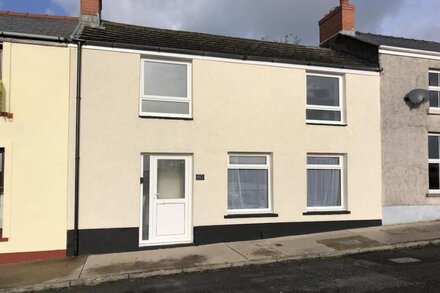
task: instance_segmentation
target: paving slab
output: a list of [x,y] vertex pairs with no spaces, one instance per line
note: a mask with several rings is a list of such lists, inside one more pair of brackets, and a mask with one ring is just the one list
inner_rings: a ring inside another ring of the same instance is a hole
[[334,249],[325,246],[325,245],[317,243],[315,239],[304,237],[297,237],[293,238],[289,237],[284,238],[270,239],[265,242],[272,247],[276,247],[276,249],[280,251],[284,254],[288,256],[297,256],[304,255],[319,254],[334,251]]
[[71,258],[49,261],[40,261],[25,263],[0,265],[0,288],[10,288],[18,286],[25,286],[55,281],[60,282],[78,278],[87,257],[83,257]]
[[380,229],[365,229],[354,232],[362,236],[375,240],[384,244],[393,244],[410,242],[427,240],[438,239],[440,238],[440,225],[433,226],[429,227],[423,227],[419,225],[417,226],[397,226],[383,227]]
[[104,275],[154,271],[177,268],[184,268],[198,266],[214,265],[224,263],[239,263],[247,259],[224,244],[214,244],[212,245],[195,246],[187,247],[161,249],[146,251],[109,254],[90,256],[87,260],[80,278],[92,278]]
[[268,239],[264,241],[272,247],[274,247],[289,256],[297,256],[304,255],[319,254],[331,252],[336,250],[323,244],[318,242],[319,240],[324,239],[336,239],[340,238],[356,236],[357,235],[349,231],[344,230],[344,231],[327,232],[314,234],[293,236],[290,236],[279,238]]
[[382,243],[360,235],[353,236],[339,238],[323,239],[318,240],[317,242],[326,246],[332,248],[336,250],[346,250],[353,249],[366,248],[377,247],[382,245]]
[[250,260],[270,259],[283,257],[288,255],[285,254],[275,246],[272,246],[260,240],[258,241],[248,241],[228,243],[227,245],[235,251],[239,253],[246,258]]

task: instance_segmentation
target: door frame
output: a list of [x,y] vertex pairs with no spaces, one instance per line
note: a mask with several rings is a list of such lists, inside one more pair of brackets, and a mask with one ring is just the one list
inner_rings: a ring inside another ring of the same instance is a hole
[[149,235],[151,235],[152,230],[151,225],[153,217],[152,206],[153,208],[151,192],[153,184],[151,178],[157,179],[157,174],[151,170],[152,162],[152,157],[170,159],[185,159],[186,165],[185,164],[186,177],[185,182],[187,189],[188,196],[186,210],[185,219],[187,223],[185,228],[188,229],[187,238],[180,240],[161,241],[149,240],[142,240],[143,210],[143,183],[140,182],[140,193],[139,235],[139,247],[154,246],[185,244],[193,243],[193,166],[193,155],[185,153],[181,154],[177,153],[141,153],[140,178],[143,178],[144,164],[144,156],[150,156],[150,174],[149,209],[150,207],[149,216]]

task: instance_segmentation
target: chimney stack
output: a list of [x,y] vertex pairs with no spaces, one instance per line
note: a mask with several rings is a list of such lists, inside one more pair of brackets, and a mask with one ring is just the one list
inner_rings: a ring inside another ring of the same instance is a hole
[[353,35],[355,32],[355,6],[349,3],[349,0],[340,0],[340,5],[332,10],[325,16],[319,21],[320,33],[320,45],[331,38],[338,33],[351,34]]
[[101,22],[102,0],[81,0],[80,15],[80,20],[85,26],[94,27],[100,27],[101,23]]

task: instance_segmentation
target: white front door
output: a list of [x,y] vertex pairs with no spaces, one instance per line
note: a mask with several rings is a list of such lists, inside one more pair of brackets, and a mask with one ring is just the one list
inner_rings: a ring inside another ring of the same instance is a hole
[[192,242],[191,207],[191,180],[192,176],[191,167],[191,156],[185,156],[151,155],[149,158],[149,189],[148,196],[149,198],[148,211],[144,209],[143,216],[146,217],[146,211],[149,214],[148,239],[140,240],[146,245],[159,245],[185,243]]

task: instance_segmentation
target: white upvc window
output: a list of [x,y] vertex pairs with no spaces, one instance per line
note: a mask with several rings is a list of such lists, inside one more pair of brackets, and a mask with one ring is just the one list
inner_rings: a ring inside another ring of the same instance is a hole
[[190,62],[149,59],[141,59],[141,87],[139,111],[140,116],[164,117],[177,118],[192,118],[192,67]]
[[433,133],[429,133],[428,140],[428,145],[429,167],[429,194],[440,194],[440,134]]
[[307,211],[341,211],[345,210],[344,189],[344,156],[340,155],[323,155],[309,154],[307,157]]
[[429,103],[430,109],[440,113],[440,71],[429,70]]
[[269,154],[241,154],[229,154],[228,159],[228,214],[241,214],[268,213],[272,212],[271,191],[271,159]]
[[307,73],[306,77],[307,81],[306,103],[306,123],[331,124],[341,125],[345,124],[344,112],[343,89],[343,76],[335,75],[312,73]]

